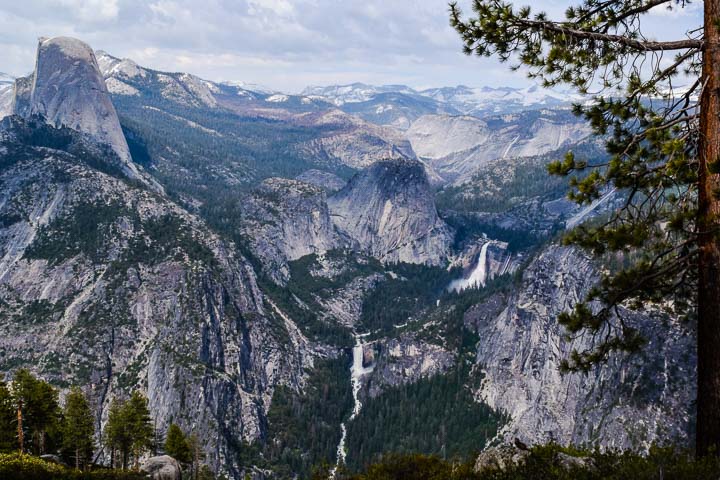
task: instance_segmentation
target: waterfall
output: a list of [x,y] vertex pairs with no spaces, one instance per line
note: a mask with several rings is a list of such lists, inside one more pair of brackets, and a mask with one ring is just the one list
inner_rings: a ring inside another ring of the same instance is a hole
[[347,421],[341,424],[341,438],[337,448],[337,461],[335,466],[331,472],[330,479],[334,478],[338,467],[341,463],[344,464],[347,456],[346,446],[347,432],[347,422],[354,420],[361,410],[362,404],[359,398],[359,393],[362,386],[361,377],[373,371],[373,367],[363,367],[364,345],[361,340],[368,334],[361,335],[354,333],[355,344],[353,350],[353,359],[350,371],[351,377],[353,400],[354,401],[353,410]]
[[449,286],[448,290],[460,292],[461,291],[470,288],[485,287],[488,277],[488,271],[487,258],[488,248],[491,242],[487,242],[481,247],[481,251],[479,256],[477,265],[468,278],[463,278],[452,281]]

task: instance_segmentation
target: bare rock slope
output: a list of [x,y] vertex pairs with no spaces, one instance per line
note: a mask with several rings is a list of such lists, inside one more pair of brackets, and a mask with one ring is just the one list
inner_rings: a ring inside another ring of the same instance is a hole
[[447,256],[452,237],[448,227],[438,216],[431,187],[422,164],[416,160],[397,158],[377,162],[351,179],[346,187],[328,199],[331,216],[339,231],[363,250],[385,262],[423,263],[437,265],[442,264]]
[[64,126],[86,134],[95,141],[110,146],[117,156],[117,161],[125,173],[131,178],[142,179],[141,175],[133,162],[114,107],[112,103],[93,51],[88,45],[76,39],[67,37],[41,38],[38,46],[35,71],[30,78],[18,79],[15,84],[15,95],[12,113],[26,117],[41,115],[47,122],[56,127]]

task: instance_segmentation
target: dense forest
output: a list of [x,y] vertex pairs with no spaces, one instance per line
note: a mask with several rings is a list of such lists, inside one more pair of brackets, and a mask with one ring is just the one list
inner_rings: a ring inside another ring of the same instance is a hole
[[340,424],[352,409],[352,393],[348,374],[349,366],[347,357],[320,361],[311,372],[303,392],[296,392],[286,387],[277,387],[268,414],[268,425],[266,438],[253,443],[239,446],[241,465],[255,465],[261,468],[270,468],[281,478],[309,478],[317,466],[334,464],[336,460],[337,446],[341,435]]
[[467,365],[461,364],[448,373],[422,379],[414,383],[389,388],[377,397],[366,400],[359,416],[348,426],[348,468],[352,471],[359,471],[388,453],[419,453],[436,455],[449,459],[469,460],[487,445],[488,441],[495,437],[503,422],[503,416],[481,403],[476,402],[467,384],[470,379]]

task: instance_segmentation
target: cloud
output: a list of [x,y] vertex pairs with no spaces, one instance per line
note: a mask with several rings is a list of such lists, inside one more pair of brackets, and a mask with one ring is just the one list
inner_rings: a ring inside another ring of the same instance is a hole
[[[307,84],[358,81],[377,83],[407,83],[415,86],[468,84],[473,85],[522,85],[527,83],[522,74],[512,73],[492,59],[468,58],[461,53],[461,41],[448,25],[447,0],[74,0],[25,0],[18,2],[3,1],[0,10],[0,46],[4,46],[0,69],[20,75],[32,69],[35,44],[39,36],[73,35],[116,56],[132,58],[151,68],[175,71],[182,70],[212,79],[237,80],[265,84],[278,89],[299,91]],[[655,15],[658,31],[684,32],[697,18],[687,13],[669,28]],[[561,15],[570,2],[563,0],[533,1],[536,9],[544,9],[554,16]]]

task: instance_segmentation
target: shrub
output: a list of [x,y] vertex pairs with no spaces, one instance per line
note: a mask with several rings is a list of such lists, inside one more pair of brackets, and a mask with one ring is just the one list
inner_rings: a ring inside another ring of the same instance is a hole
[[[380,462],[370,466],[366,472],[350,477],[351,480],[433,480],[437,479],[458,480],[659,480],[715,480],[720,478],[720,458],[712,456],[696,460],[690,452],[670,447],[664,448],[653,447],[648,454],[644,455],[628,452],[594,452],[563,448],[556,444],[533,447],[523,464],[503,470],[474,472],[471,464],[462,464],[447,462],[436,457],[420,455],[387,455]],[[558,460],[559,453],[565,453],[575,457],[583,457],[588,459],[587,466],[563,467]]]
[[0,454],[0,479],[7,480],[135,480],[146,479],[145,475],[137,472],[121,471],[105,469],[86,471],[80,471],[46,461],[30,455],[15,453],[9,454]]

